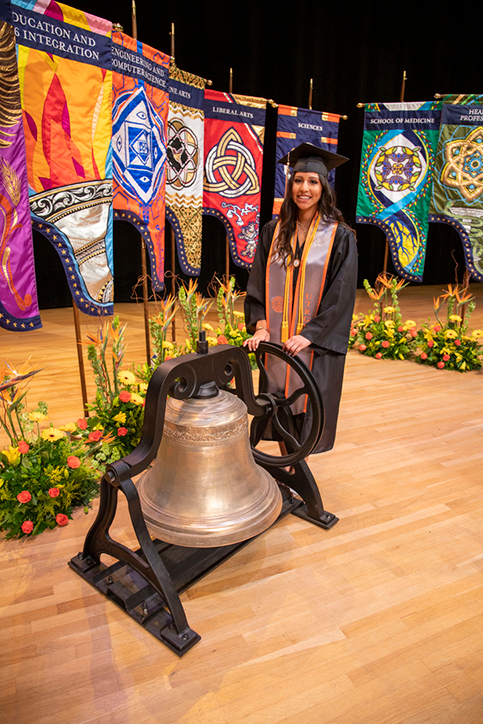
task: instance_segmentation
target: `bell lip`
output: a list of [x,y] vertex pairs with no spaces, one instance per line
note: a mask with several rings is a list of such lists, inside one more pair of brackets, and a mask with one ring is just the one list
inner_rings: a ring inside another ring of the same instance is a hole
[[[278,518],[282,509],[283,499],[279,486],[273,477],[261,467],[260,471],[266,478],[268,488],[265,495],[260,498],[251,506],[245,508],[237,513],[221,531],[216,528],[216,516],[198,521],[191,520],[183,529],[181,516],[161,512],[160,517],[154,520],[145,508],[153,508],[148,500],[142,494],[142,484],[137,486],[140,498],[143,515],[147,528],[151,536],[168,543],[184,547],[207,548],[226,546],[245,541],[255,537],[267,530]],[[242,528],[241,523],[258,507],[259,509],[250,522]],[[175,530],[171,525],[177,520],[179,526]],[[220,521],[226,521],[226,516],[217,516]]]

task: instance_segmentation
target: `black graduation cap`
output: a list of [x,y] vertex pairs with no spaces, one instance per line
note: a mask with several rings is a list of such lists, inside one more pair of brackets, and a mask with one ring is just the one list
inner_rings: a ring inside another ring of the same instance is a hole
[[310,143],[303,143],[293,149],[285,156],[279,160],[279,162],[292,167],[294,171],[307,172],[315,172],[327,177],[329,171],[349,160],[347,157],[322,149]]

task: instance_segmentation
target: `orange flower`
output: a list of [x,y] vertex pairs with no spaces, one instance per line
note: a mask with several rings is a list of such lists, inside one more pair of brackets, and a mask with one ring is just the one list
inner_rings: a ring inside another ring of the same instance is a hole
[[48,491],[49,496],[53,498],[58,497],[60,493],[60,491],[58,488],[52,487],[54,488],[50,488]]
[[29,450],[29,445],[26,441],[22,440],[20,440],[18,446],[19,452],[22,454],[26,454]]
[[57,514],[55,519],[57,524],[60,526],[64,526],[68,523],[68,519],[67,515],[60,513],[58,514]]
[[67,458],[67,464],[70,468],[75,469],[80,467],[81,462],[79,458],[75,456],[72,455]]
[[24,533],[28,535],[29,534],[33,531],[34,526],[32,521],[28,520],[22,523],[21,528],[23,532]]
[[18,501],[23,504],[29,503],[32,497],[29,491],[22,491],[16,496]]

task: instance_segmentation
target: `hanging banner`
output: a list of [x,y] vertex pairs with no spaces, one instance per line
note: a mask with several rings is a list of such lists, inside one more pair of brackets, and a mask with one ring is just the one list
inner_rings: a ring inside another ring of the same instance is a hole
[[356,218],[357,223],[369,223],[380,227],[387,236],[395,269],[400,276],[412,281],[422,281],[426,249],[430,193],[441,113],[441,102],[366,104],[360,180]]
[[149,253],[152,285],[155,290],[163,290],[164,282],[165,192],[166,132],[168,105],[167,89],[169,56],[116,30],[113,34],[113,87],[112,132],[114,189],[113,201],[116,219],[126,220],[138,228],[146,243]]
[[112,314],[112,190],[110,149],[111,127],[111,96],[112,90],[110,22],[51,0],[16,0],[12,5],[12,16],[18,45],[18,61],[26,147],[30,204],[33,226],[50,240],[62,261],[73,298],[80,309],[85,313],[98,316]]
[[[276,160],[284,157],[294,148],[305,142],[310,143],[323,149],[336,153],[338,140],[339,115],[326,113],[289,106],[279,105],[277,123]],[[286,167],[276,162],[275,167],[275,188],[273,210],[273,216],[278,215],[285,195],[287,172]],[[335,169],[329,173],[329,182],[333,185],[335,177]]]
[[205,94],[205,159],[203,209],[204,213],[219,218],[226,227],[232,259],[239,267],[251,268],[258,239],[266,103],[264,99],[229,94],[206,89]]
[[[434,180],[429,217],[430,221],[447,223],[457,231],[463,244],[467,269],[474,279],[483,282],[483,104],[476,105],[466,96],[467,105],[444,104],[435,165]],[[483,99],[480,95],[480,104]]]
[[10,3],[0,0],[0,213],[0,327],[14,331],[26,331],[41,327],[37,298],[26,163],[25,145],[14,29],[12,23]]
[[203,196],[204,96],[205,80],[197,76],[180,70],[172,62],[169,73],[169,104],[167,144],[166,214],[175,234],[179,262],[183,273],[193,276],[199,275],[201,266],[201,251]]

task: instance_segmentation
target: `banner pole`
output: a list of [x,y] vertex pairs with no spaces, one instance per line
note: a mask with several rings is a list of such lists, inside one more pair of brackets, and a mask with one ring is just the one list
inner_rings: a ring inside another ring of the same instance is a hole
[[313,78],[310,79],[309,90],[309,94],[308,109],[311,110],[312,110],[313,90]]
[[85,418],[89,416],[86,382],[82,347],[80,323],[79,311],[74,299],[72,298],[74,321],[79,371],[83,404]]
[[[229,239],[228,234],[226,234],[225,241],[225,272],[226,282],[228,283],[230,276],[230,256]],[[229,93],[233,95],[233,69],[234,68],[230,67],[229,76]]]
[[[141,254],[143,298],[144,323],[145,333],[145,340],[147,363],[149,366],[151,359],[150,335],[149,324],[149,307],[148,302],[149,298],[147,274],[147,261],[146,244],[144,239],[141,234]],[[135,0],[132,0],[132,36],[135,41],[137,41],[137,25],[136,4]]]

